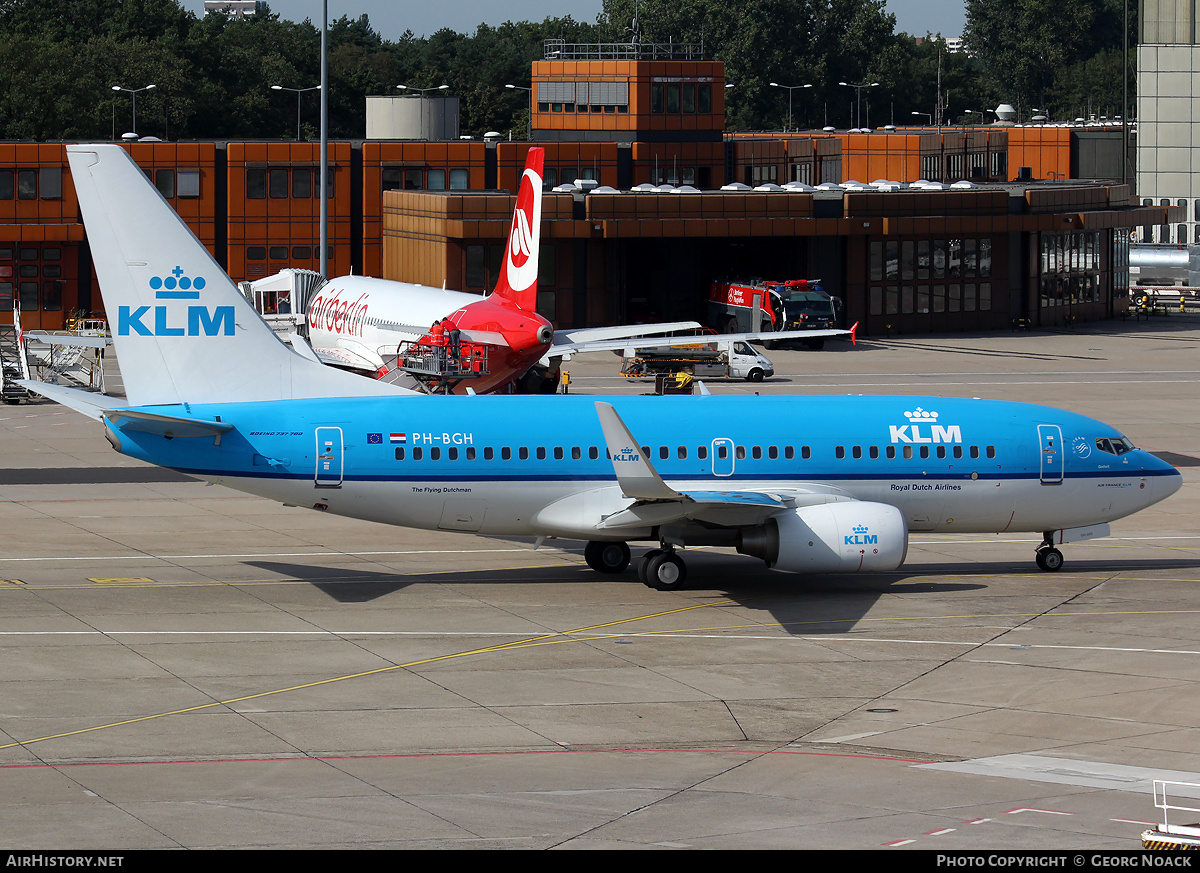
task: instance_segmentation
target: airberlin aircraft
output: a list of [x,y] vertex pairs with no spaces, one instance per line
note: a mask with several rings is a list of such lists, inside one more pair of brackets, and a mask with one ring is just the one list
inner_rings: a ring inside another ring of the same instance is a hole
[[[457,330],[465,343],[487,347],[487,374],[459,383],[458,390],[485,393],[501,389],[526,376],[537,363],[553,374],[560,360],[582,352],[620,350],[632,345],[642,348],[675,344],[680,339],[653,335],[700,328],[695,321],[563,330],[555,331],[550,322],[536,312],[542,205],[543,148],[530,148],[519,190],[499,280],[493,293],[488,297],[409,283],[355,276],[336,278],[321,286],[307,305],[308,342],[322,363],[381,378],[403,344],[441,342],[430,334],[431,325],[439,321],[442,331]],[[771,339],[778,340],[853,336],[850,330],[823,330],[741,334],[706,337],[706,341]],[[528,380],[523,387],[555,388],[554,378]]]
[[488,374],[469,381],[473,390],[482,394],[505,386],[526,373],[549,349],[555,334],[551,323],[536,312],[537,280],[541,216],[544,149],[530,148],[509,232],[502,270],[495,291],[488,297],[408,283],[354,276],[336,278],[321,286],[307,307],[308,341],[319,358],[325,363],[372,375],[387,373],[385,358],[395,356],[401,343],[441,342],[429,334],[432,324],[441,323],[440,331],[459,330],[462,341],[488,346]]
[[1036,563],[1046,571],[1062,566],[1061,543],[1105,535],[1110,522],[1150,506],[1180,488],[1180,473],[1100,421],[1043,406],[975,399],[893,396],[425,397],[322,365],[282,344],[123,149],[109,144],[66,146],[106,310],[117,315],[116,347],[128,398],[113,398],[27,380],[21,384],[102,422],[107,441],[123,454],[267,498],[345,516],[421,529],[587,540],[586,562],[601,573],[624,572],[630,561],[630,542],[647,544],[638,575],[659,590],[685,587],[688,577],[679,546],[729,547],[784,572],[846,573],[896,570],[906,558],[909,532],[1031,532],[1040,537]]

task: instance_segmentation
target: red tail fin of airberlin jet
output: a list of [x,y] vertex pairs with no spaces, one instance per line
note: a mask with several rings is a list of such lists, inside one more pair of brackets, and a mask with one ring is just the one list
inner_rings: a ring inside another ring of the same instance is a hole
[[540,242],[544,149],[535,147],[529,150],[517,197],[502,269],[495,290],[495,294],[510,301],[523,310],[535,313]]

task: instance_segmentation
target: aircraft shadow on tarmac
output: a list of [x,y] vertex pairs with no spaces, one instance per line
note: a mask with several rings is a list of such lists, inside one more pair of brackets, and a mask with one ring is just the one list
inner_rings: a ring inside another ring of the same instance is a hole
[[[1200,569],[1200,559],[1101,559],[1073,558],[1058,574],[1044,574],[1022,559],[962,564],[912,563],[895,572],[858,575],[842,574],[797,575],[772,572],[753,558],[688,549],[690,588],[678,594],[662,593],[664,610],[680,606],[678,598],[726,600],[746,609],[766,611],[771,617],[770,623],[796,635],[849,633],[883,595],[950,595],[1066,577],[1076,573],[1092,575]],[[612,582],[638,583],[634,563],[623,573],[612,577],[595,573],[583,564],[564,566],[422,571],[413,574],[267,561],[251,561],[246,564],[290,580],[306,581],[340,604],[370,604],[415,584],[486,585],[524,584],[573,585]]]

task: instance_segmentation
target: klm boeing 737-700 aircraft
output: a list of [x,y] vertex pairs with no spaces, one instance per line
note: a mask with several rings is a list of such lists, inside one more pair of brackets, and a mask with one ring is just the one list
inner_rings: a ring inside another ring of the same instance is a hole
[[68,145],[69,160],[127,392],[123,400],[32,382],[22,384],[102,422],[107,440],[123,454],[264,497],[341,515],[416,528],[587,540],[587,564],[602,572],[622,572],[630,562],[630,541],[652,546],[639,565],[641,580],[661,590],[684,587],[687,571],[675,549],[693,544],[733,548],[780,571],[833,573],[895,570],[906,558],[909,532],[1034,532],[1042,537],[1036,561],[1046,571],[1062,566],[1061,543],[1105,535],[1110,522],[1154,504],[1180,488],[1180,473],[1100,421],[1047,407],[999,401],[900,396],[666,397],[506,396],[428,397],[330,368],[282,344],[121,147],[115,145]]

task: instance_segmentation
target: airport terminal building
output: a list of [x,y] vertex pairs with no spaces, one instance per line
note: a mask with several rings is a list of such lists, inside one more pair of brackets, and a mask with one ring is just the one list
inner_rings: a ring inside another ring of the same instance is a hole
[[[861,335],[890,335],[1056,325],[1114,317],[1129,305],[1129,240],[1183,219],[1179,206],[1140,204],[1125,183],[1100,180],[1121,164],[1102,158],[1121,132],[1003,126],[731,134],[724,131],[724,68],[690,46],[581,46],[552,42],[533,67],[529,141],[430,140],[426,115],[415,135],[329,143],[328,263],[332,275],[363,274],[483,293],[493,287],[527,149],[534,144],[546,149],[539,310],[559,327],[704,318],[709,288],[715,278],[821,279],[826,290],[842,299],[847,326],[857,320]],[[288,267],[319,268],[319,148],[314,142],[129,142],[132,156],[235,281],[261,278]],[[9,312],[18,296],[25,327],[60,330],[72,315],[101,308],[63,143],[0,143],[0,312]]]

